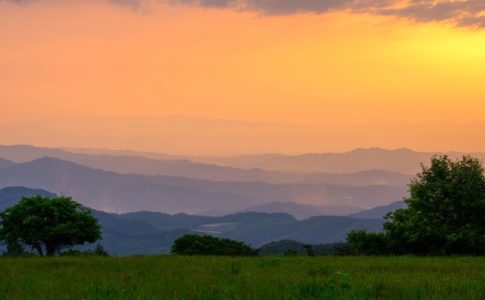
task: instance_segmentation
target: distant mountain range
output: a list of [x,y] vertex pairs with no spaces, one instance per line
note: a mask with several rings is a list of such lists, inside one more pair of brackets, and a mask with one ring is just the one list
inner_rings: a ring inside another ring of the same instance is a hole
[[147,210],[173,212],[205,210],[209,207],[218,207],[232,210],[246,207],[246,205],[254,205],[259,203],[241,195],[225,192],[213,192],[208,189],[200,189],[196,185],[203,187],[207,184],[188,179],[171,177],[162,177],[152,178],[147,176],[133,175],[125,175],[103,171],[52,158],[43,158],[34,161],[0,168],[0,187],[11,186],[26,186],[44,189],[60,194],[69,195],[84,205],[101,210],[113,212],[127,212],[141,210]]
[[[407,149],[388,150],[379,148],[357,149],[349,152],[337,153],[313,153],[298,155],[266,154],[221,157],[199,156],[180,156],[145,152],[113,150],[43,148],[26,145],[0,146],[0,157],[17,163],[30,161],[44,157],[51,157],[69,161],[99,169],[121,173],[127,173],[149,175],[165,175],[203,179],[216,180],[282,182],[320,182],[350,185],[384,184],[393,185],[402,185],[409,182],[410,177],[419,172],[421,163],[427,164],[435,153],[429,152],[418,152]],[[468,153],[450,152],[449,156],[455,158]],[[469,153],[478,158],[485,159],[485,153]]]
[[142,210],[160,211],[173,213],[182,212],[196,213],[214,209],[228,212],[277,201],[315,203],[315,205],[332,205],[355,206],[366,208],[389,203],[404,196],[407,188],[380,185],[370,186],[350,186],[323,184],[292,183],[286,184],[271,184],[259,182],[210,181],[168,176],[152,176],[121,174],[94,169],[54,158],[43,158],[30,162],[11,165],[0,168],[0,187],[13,186],[26,186],[43,189],[72,196],[83,204],[96,209],[113,212],[126,212]]
[[[9,187],[0,191],[0,210],[12,205],[23,196],[66,194],[85,206],[93,208],[103,227],[103,243],[112,254],[141,254],[167,252],[175,239],[188,232],[214,235],[236,239],[258,246],[272,241],[289,240],[311,244],[341,242],[350,230],[359,229],[378,231],[382,229],[383,215],[405,205],[401,200],[407,193],[407,184],[412,174],[418,171],[420,162],[427,163],[432,154],[407,150],[359,149],[345,153],[328,153],[291,156],[275,154],[228,157],[186,157],[128,151],[41,148],[26,145],[22,146],[0,146],[0,188]],[[454,158],[461,153],[449,153]],[[485,155],[473,154],[479,158]]]
[[229,180],[236,181],[290,182],[297,181],[304,175],[288,173],[274,171],[270,172],[255,168],[247,170],[228,167],[222,167],[217,165],[193,162],[186,159],[180,159],[174,160],[149,158],[137,155],[118,155],[96,154],[73,153],[59,149],[42,148],[25,145],[17,146],[0,146],[0,157],[6,158],[18,163],[22,163],[46,157],[51,157],[72,162],[97,169],[125,174],[156,175],[167,175],[177,177],[225,181]]
[[121,152],[117,155],[109,154],[101,150],[100,155],[94,152],[82,153],[75,153],[59,149],[42,148],[25,145],[17,146],[0,146],[0,157],[19,163],[27,162],[46,157],[50,157],[72,162],[97,169],[125,174],[156,175],[162,175],[220,181],[257,181],[269,183],[324,183],[338,185],[362,186],[369,185],[376,185],[405,186],[411,176],[373,168],[364,171],[344,173],[340,170],[335,173],[313,173],[309,174],[298,172],[266,171],[256,166],[245,168],[224,167],[220,165],[190,161],[191,158],[181,159],[167,159],[167,155],[161,155],[165,159],[144,157],[139,155],[135,152]]
[[[289,239],[305,243],[325,243],[340,242],[344,240],[347,232],[354,229],[363,229],[373,231],[380,231],[382,227],[382,220],[370,220],[345,217],[331,217],[327,216],[315,217],[299,221],[289,214],[273,213],[274,214],[250,212],[241,213],[219,217],[210,217],[181,214],[173,215],[151,212],[138,212],[126,214],[114,214],[98,211],[93,211],[103,227],[103,238],[102,243],[111,254],[123,255],[144,254],[168,252],[174,240],[186,233],[209,234],[243,241],[256,247],[274,241]],[[2,210],[16,203],[21,197],[39,194],[48,197],[54,196],[54,194],[42,190],[19,187],[10,187],[0,190],[0,206]]]
[[[252,168],[256,167],[266,170],[275,170],[287,172],[314,173],[328,172],[335,173],[346,173],[359,172],[371,170],[383,170],[396,173],[413,175],[420,171],[420,163],[428,164],[431,157],[436,153],[426,152],[418,152],[407,149],[388,150],[379,148],[370,148],[368,149],[357,149],[349,152],[337,153],[314,153],[298,155],[265,154],[263,155],[249,155],[226,157],[199,158],[200,161],[238,168]],[[451,157],[459,157],[466,153],[453,152],[447,154]],[[474,156],[484,159],[485,153],[470,153]]]

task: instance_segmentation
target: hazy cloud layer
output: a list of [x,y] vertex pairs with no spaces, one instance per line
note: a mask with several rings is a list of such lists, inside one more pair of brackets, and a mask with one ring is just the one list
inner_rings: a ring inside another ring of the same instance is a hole
[[[323,13],[331,11],[346,10],[376,14],[402,17],[421,22],[444,21],[452,22],[458,26],[464,26],[485,28],[485,0],[391,0],[104,0],[120,5],[128,6],[143,12],[149,11],[153,4],[159,2],[175,4],[200,6],[205,7],[232,8],[242,10],[256,11],[267,15],[283,15],[301,13]],[[42,0],[2,0],[20,3],[24,3]]]
[[461,26],[485,27],[485,0],[411,0],[407,1],[385,0],[238,0],[180,0],[171,2],[210,7],[236,7],[246,10],[250,10],[272,15],[277,14],[314,13],[321,13],[338,10],[347,10],[377,14],[403,17],[421,22],[440,21],[449,21]]
[[426,0],[411,0],[406,6],[398,8],[387,8],[379,11],[383,14],[405,17],[418,21],[428,22],[426,21],[452,21],[461,26],[485,27],[485,1],[483,0],[464,0],[458,1],[442,0],[438,1]]
[[172,0],[168,2],[186,4],[206,7],[235,8],[243,10],[250,10],[272,15],[279,14],[283,15],[287,14],[304,13],[323,13],[328,11],[345,9],[360,10],[366,10],[378,8],[384,8],[392,4],[392,0]]

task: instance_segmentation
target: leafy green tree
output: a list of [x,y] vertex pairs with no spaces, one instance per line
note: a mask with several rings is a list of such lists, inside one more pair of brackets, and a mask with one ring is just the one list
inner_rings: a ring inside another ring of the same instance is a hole
[[347,238],[347,248],[351,253],[374,254],[381,243],[385,253],[395,254],[440,255],[458,254],[479,255],[485,254],[485,182],[484,168],[479,160],[470,156],[465,156],[458,160],[451,160],[447,155],[433,156],[430,167],[422,166],[422,172],[413,179],[409,186],[409,197],[405,200],[407,208],[397,210],[387,215],[383,234],[374,234],[363,232],[351,232]]
[[257,251],[256,251],[247,245],[241,242],[228,239],[223,239],[210,236],[204,236],[189,234],[187,234],[176,240],[173,244],[171,252],[174,254],[183,255],[196,255],[229,256],[252,256],[257,255]]
[[446,155],[432,157],[430,167],[422,166],[422,171],[409,185],[410,196],[405,200],[407,208],[398,210],[388,215],[384,228],[389,238],[391,248],[394,253],[433,254],[485,254],[485,178],[483,166],[479,160],[470,156],[465,156],[460,160],[453,161]]
[[20,253],[24,251],[23,246],[28,246],[42,256],[45,254],[48,255],[60,254],[62,249],[85,243],[92,243],[101,238],[101,231],[99,223],[90,210],[77,203],[68,197],[48,198],[40,196],[23,198],[17,205],[11,207],[0,213],[0,240],[4,241],[8,249],[6,253],[14,251]]

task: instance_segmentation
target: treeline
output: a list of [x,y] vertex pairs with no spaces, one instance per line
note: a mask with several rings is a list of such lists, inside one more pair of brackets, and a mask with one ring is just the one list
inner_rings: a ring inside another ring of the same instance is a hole
[[223,239],[205,235],[201,235],[187,234],[175,241],[172,247],[171,253],[181,255],[200,255],[223,256],[254,256],[258,254],[257,250],[252,249],[251,247],[241,242],[228,239]]
[[187,234],[175,241],[172,247],[171,253],[179,255],[221,256],[245,256],[268,255],[282,255],[289,256],[304,255],[308,256],[323,255],[335,255],[342,254],[345,245],[344,243],[326,244],[306,244],[291,240],[285,240],[268,243],[258,248],[253,248],[246,244],[238,241],[210,236],[193,234]]

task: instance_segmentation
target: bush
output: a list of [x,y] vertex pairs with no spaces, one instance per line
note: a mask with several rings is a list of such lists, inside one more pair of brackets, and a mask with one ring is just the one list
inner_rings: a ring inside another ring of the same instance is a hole
[[252,256],[257,255],[257,251],[256,251],[247,245],[241,242],[228,239],[223,239],[210,236],[204,236],[187,234],[175,241],[171,251],[173,254],[184,255],[202,255],[225,256]]

